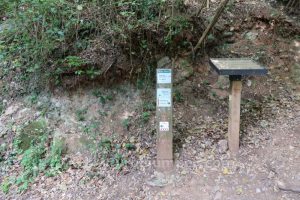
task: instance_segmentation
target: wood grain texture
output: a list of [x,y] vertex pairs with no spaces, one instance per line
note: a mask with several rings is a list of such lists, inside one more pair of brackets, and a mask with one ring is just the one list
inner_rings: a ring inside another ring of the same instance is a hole
[[[156,119],[157,141],[157,169],[161,171],[168,171],[172,169],[173,167],[173,137],[172,128],[173,124],[172,119],[172,109],[173,105],[172,98],[172,81],[171,83],[159,84],[157,84],[157,89],[160,88],[167,88],[171,89],[171,106],[169,107],[158,107],[158,98],[157,100]],[[169,122],[169,130],[167,131],[161,131],[159,125],[161,124],[158,122]]]
[[240,108],[241,98],[242,82],[238,80],[239,81],[230,81],[230,85],[229,106],[229,115],[228,136],[228,140],[229,148],[230,152],[234,155],[237,155],[239,150],[239,141],[240,121]]

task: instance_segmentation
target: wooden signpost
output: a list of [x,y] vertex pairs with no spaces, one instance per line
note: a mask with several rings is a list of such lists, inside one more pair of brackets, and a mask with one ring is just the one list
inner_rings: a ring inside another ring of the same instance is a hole
[[241,98],[242,82],[241,80],[242,76],[257,75],[266,75],[267,71],[266,69],[250,59],[241,58],[235,59],[212,58],[210,61],[210,65],[217,71],[219,75],[229,75],[230,82],[229,109],[228,140],[229,148],[230,152],[234,155],[238,155],[239,145],[240,118],[240,106]]
[[[169,170],[173,168],[173,145],[172,122],[172,108],[173,104],[172,99],[172,69],[162,68],[157,70],[157,86],[156,97],[157,107],[156,111],[157,127],[157,166],[158,170],[165,171]],[[170,63],[165,63],[165,65],[159,67],[169,67]]]

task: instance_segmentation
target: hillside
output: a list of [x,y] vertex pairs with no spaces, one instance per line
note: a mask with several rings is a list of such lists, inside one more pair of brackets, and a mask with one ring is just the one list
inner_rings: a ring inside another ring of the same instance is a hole
[[[246,200],[251,199],[300,199],[300,16],[296,8],[299,4],[285,1],[243,0],[230,1],[216,24],[199,50],[193,53],[194,47],[215,13],[221,1],[211,0],[208,8],[194,1],[184,1],[173,8],[154,0],[141,10],[137,1],[122,1],[111,11],[106,6],[105,14],[114,19],[105,24],[106,16],[97,10],[104,7],[99,2],[93,10],[89,3],[74,5],[67,1],[56,7],[57,11],[65,11],[60,17],[70,16],[75,24],[65,26],[64,33],[35,32],[40,34],[33,43],[29,43],[20,32],[12,41],[7,31],[15,29],[11,16],[1,11],[0,40],[0,177],[1,186],[0,199],[174,199],[178,200],[211,199],[215,200],[232,199]],[[268,75],[243,77],[241,112],[241,136],[240,153],[236,158],[231,156],[227,146],[228,97],[229,77],[220,77],[210,66],[208,62],[211,57],[234,58],[249,57],[267,67]],[[171,59],[174,73],[173,98],[174,170],[168,173],[158,172],[155,167],[156,151],[156,111],[155,72],[158,62],[163,56]],[[93,24],[99,18],[97,22],[104,26],[99,27]],[[33,13],[37,11],[36,5],[32,5]],[[51,27],[62,26],[53,23]],[[84,21],[74,22],[76,18]],[[70,10],[64,9],[69,4]],[[49,41],[41,40],[49,37]],[[43,7],[42,11],[49,11]]]

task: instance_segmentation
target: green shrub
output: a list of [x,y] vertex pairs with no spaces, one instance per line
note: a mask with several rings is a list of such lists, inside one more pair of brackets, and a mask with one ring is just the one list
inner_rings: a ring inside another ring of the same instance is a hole
[[[50,55],[63,43],[65,43],[66,35],[71,36],[75,34],[72,30],[79,22],[76,18],[78,12],[68,2],[63,0],[59,1],[47,0],[42,1],[40,0],[21,0],[23,1],[11,0],[6,12],[9,19],[8,23],[11,24],[11,28],[7,29],[4,35],[0,38],[7,46],[7,51],[9,52],[15,66],[23,68],[28,72],[33,72],[38,69],[46,63]],[[64,23],[65,20],[68,23]]]
[[4,111],[5,108],[2,102],[0,102],[0,117],[1,115]]
[[62,150],[63,148],[62,143],[52,143],[50,148],[50,152],[47,152],[46,144],[46,137],[43,137],[40,143],[32,144],[30,148],[25,151],[21,160],[22,172],[18,178],[16,179],[16,183],[19,187],[19,192],[27,189],[30,183],[34,182],[35,178],[41,173],[43,173],[47,176],[53,176],[66,169],[66,165],[62,161]]
[[11,185],[11,183],[6,179],[5,178],[2,182],[1,187],[2,192],[6,194],[8,193]]
[[111,139],[109,138],[103,138],[98,144],[99,156],[107,163],[112,167],[117,170],[119,171],[123,169],[128,163],[127,158],[129,156],[129,152],[135,150],[136,148],[137,147],[133,144],[129,143],[123,143],[123,145],[117,143]]
[[86,117],[85,116],[87,113],[87,109],[78,109],[80,110],[76,110],[76,116],[78,121],[85,121]]
[[143,112],[141,116],[141,119],[143,123],[147,123],[149,121],[151,114],[150,112]]
[[[90,60],[90,55],[84,56],[84,52],[88,49],[93,49],[94,41],[100,38],[113,46],[122,47],[124,54],[128,54],[130,58],[151,55],[148,51],[156,50],[155,45],[160,45],[160,48],[168,49],[174,46],[172,40],[184,30],[192,28],[188,19],[184,16],[182,0],[177,0],[174,6],[177,11],[174,17],[170,10],[172,1],[166,0],[119,0],[115,1],[105,0],[84,0],[80,1],[64,0],[1,0],[0,5],[1,9],[0,14],[8,19],[3,23],[7,24],[6,28],[0,33],[0,55],[7,64],[8,68],[16,69],[20,73],[14,79],[25,81],[31,80],[31,75],[39,79],[35,82],[40,85],[47,80],[44,76],[49,76],[59,83],[64,75],[85,76],[91,79],[101,76],[103,72],[99,66]],[[153,35],[149,38],[147,32]]]
[[[66,169],[66,164],[62,160],[63,143],[58,141],[50,143],[48,135],[49,135],[49,131],[46,127],[46,124],[42,124],[37,120],[36,123],[32,123],[27,126],[23,129],[23,133],[19,136],[14,140],[14,149],[17,155],[21,155],[22,157],[20,164],[22,170],[16,180],[12,182],[18,186],[19,191],[27,190],[30,184],[34,182],[37,176],[42,173],[48,176],[53,176]],[[33,130],[38,132],[33,139],[32,137],[29,141],[21,135],[23,134],[32,134],[29,130],[33,131]],[[20,145],[24,142],[25,139],[30,144],[28,148],[22,149]],[[42,130],[36,130],[37,126],[43,126]]]

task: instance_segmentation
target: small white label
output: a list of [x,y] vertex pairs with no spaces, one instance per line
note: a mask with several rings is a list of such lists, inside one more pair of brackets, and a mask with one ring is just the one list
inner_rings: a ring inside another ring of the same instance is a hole
[[171,89],[169,88],[158,88],[157,91],[157,103],[158,107],[171,107]]
[[169,131],[169,122],[159,122],[159,130],[163,132]]
[[166,84],[171,83],[171,69],[158,69],[157,72],[157,83],[160,84]]

